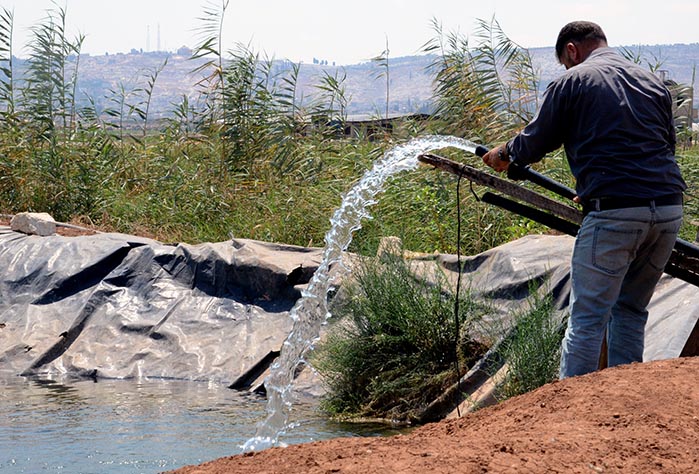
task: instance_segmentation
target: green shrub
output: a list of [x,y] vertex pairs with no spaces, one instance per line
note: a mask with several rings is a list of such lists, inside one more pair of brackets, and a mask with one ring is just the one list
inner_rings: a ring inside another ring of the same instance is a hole
[[549,293],[543,297],[533,290],[529,309],[516,316],[513,322],[513,326],[501,344],[500,349],[501,354],[507,365],[504,377],[497,390],[497,398],[504,399],[528,392],[557,379],[559,370],[560,350],[564,327],[554,315],[552,297]]
[[440,270],[433,273],[437,276],[429,279],[418,278],[408,263],[395,253],[388,253],[379,259],[366,259],[353,268],[352,281],[345,284],[332,307],[333,315],[338,318],[313,355],[313,363],[327,384],[329,392],[323,403],[324,409],[332,414],[353,417],[387,418],[396,421],[412,421],[424,407],[454,383],[485,350],[484,346],[474,341],[470,334],[475,324],[488,310],[467,296],[461,298],[459,308],[460,329],[455,327],[455,300],[448,288],[446,277]]

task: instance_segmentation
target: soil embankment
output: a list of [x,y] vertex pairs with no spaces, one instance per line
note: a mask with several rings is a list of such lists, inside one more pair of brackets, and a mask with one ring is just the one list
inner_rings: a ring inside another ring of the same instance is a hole
[[695,357],[628,365],[553,383],[532,392],[460,418],[427,425],[405,435],[383,438],[342,438],[262,451],[219,459],[197,466],[184,467],[173,472],[179,474],[266,473],[435,473],[592,473],[596,472],[673,473],[699,472],[699,386],[697,382],[699,358]]

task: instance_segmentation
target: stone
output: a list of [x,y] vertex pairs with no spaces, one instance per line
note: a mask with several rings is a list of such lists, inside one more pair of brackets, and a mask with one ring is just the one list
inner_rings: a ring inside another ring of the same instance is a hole
[[379,243],[376,256],[380,259],[392,255],[402,255],[403,249],[403,245],[402,241],[399,237],[393,236],[386,236],[382,237]]
[[49,236],[56,234],[56,222],[50,214],[46,213],[36,213],[24,212],[16,215],[11,219],[10,226],[13,231],[19,232],[32,235]]

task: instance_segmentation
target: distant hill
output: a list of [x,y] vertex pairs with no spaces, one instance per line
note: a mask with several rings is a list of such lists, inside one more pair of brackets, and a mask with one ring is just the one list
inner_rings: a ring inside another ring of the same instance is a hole
[[[100,106],[106,106],[106,97],[110,90],[117,91],[122,84],[127,91],[146,84],[148,75],[152,74],[167,59],[167,64],[159,74],[153,94],[151,109],[155,115],[162,115],[173,109],[173,104],[180,102],[183,94],[194,94],[196,84],[201,77],[191,74],[203,61],[190,59],[184,56],[161,53],[135,53],[101,56],[86,56],[81,58],[78,90],[85,96],[89,96]],[[378,65],[368,62],[353,65],[337,66],[314,64],[302,64],[300,68],[298,98],[308,103],[310,95],[316,93],[324,72],[332,76],[346,74],[344,82],[346,96],[349,100],[348,114],[362,114],[385,113],[385,79],[376,79],[381,70]],[[436,56],[411,56],[390,59],[389,73],[391,81],[390,100],[391,112],[400,113],[427,111],[432,93],[432,78],[428,71],[429,66]],[[277,72],[291,68],[291,63],[279,60],[275,65]]]
[[[201,62],[192,61],[185,56],[166,53],[134,53],[81,57],[78,89],[83,98],[91,97],[99,106],[107,105],[110,91],[118,91],[122,86],[126,91],[145,86],[148,76],[168,58],[167,64],[158,77],[153,94],[151,109],[153,116],[169,115],[184,94],[193,94],[198,78],[191,73]],[[307,98],[312,94],[324,71],[331,75],[346,73],[345,85],[346,95],[349,99],[348,114],[385,114],[385,78],[377,77],[383,70],[376,64],[367,62],[358,64],[339,66],[320,64],[302,64],[300,70],[300,84],[299,97]],[[390,58],[389,68],[390,78],[390,113],[411,113],[429,111],[432,92],[432,76],[430,66],[439,58],[433,54]],[[682,84],[692,84],[699,51],[699,43],[629,47],[628,49],[644,57],[643,65],[662,63],[661,69],[666,70],[670,79]],[[535,66],[540,74],[541,89],[564,70],[557,62],[552,48],[532,48],[531,52]],[[290,64],[279,60],[278,68],[287,68]],[[694,104],[699,100],[695,85]]]

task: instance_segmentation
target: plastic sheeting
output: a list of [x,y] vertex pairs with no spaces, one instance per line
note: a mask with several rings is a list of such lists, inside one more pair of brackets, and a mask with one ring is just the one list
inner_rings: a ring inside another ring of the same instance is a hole
[[[463,263],[470,287],[494,302],[500,313],[510,314],[520,308],[528,297],[533,283],[543,292],[552,294],[556,308],[562,316],[566,313],[570,294],[569,275],[574,238],[569,236],[538,235],[525,237],[475,256],[463,258]],[[663,274],[648,308],[649,314],[646,329],[644,360],[648,361],[680,357],[699,319],[699,288],[683,281]],[[457,267],[454,256],[443,256],[439,258],[446,269],[454,271]]]
[[[322,257],[322,250],[242,240],[196,245],[166,245],[152,240],[119,234],[102,234],[78,237],[31,237],[0,226],[0,369],[22,374],[63,374],[92,377],[152,377],[234,382],[279,349],[291,328],[289,311],[300,295],[299,288],[311,278]],[[523,306],[535,286],[552,293],[560,314],[565,312],[569,294],[569,260],[574,240],[567,236],[529,236],[477,255],[463,258],[463,285],[492,303],[504,319]],[[696,287],[664,275],[650,306],[645,356],[647,360],[679,357],[699,317],[699,292]],[[454,281],[458,264],[454,255],[441,255],[412,260],[415,267],[434,268],[434,259]]]
[[278,351],[291,326],[288,312],[300,295],[298,285],[308,281],[320,261],[322,250],[241,240],[201,245],[165,245],[155,241],[121,234],[104,234],[76,237],[49,237],[27,236],[0,226],[0,369],[22,374],[64,374],[94,377],[152,377],[231,382],[273,351]]

